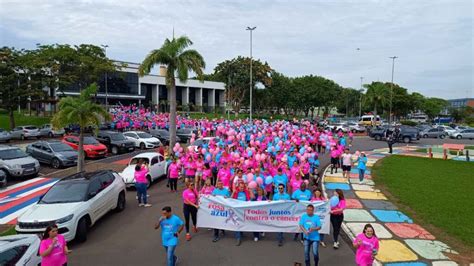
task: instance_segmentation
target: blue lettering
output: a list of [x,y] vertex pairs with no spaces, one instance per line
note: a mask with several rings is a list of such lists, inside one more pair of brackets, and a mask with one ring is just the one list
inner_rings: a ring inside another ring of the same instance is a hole
[[214,216],[227,217],[228,215],[228,211],[212,210],[210,214],[212,215],[210,216]]
[[289,211],[276,210],[272,210],[270,209],[269,215],[272,216],[278,216],[287,215],[291,215],[291,212]]

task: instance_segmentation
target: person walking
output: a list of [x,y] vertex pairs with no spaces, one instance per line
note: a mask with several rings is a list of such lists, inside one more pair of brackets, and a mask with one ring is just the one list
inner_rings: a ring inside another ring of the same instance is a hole
[[39,254],[41,257],[41,265],[48,266],[60,266],[67,265],[67,255],[72,252],[68,248],[64,236],[58,233],[58,226],[55,224],[47,227],[43,234],[42,239],[40,243]]
[[151,207],[152,205],[147,203],[147,190],[148,182],[147,177],[146,177],[149,171],[148,165],[141,160],[135,167],[135,171],[134,175],[135,181],[135,187],[137,192],[138,206],[141,207]]
[[344,199],[343,191],[340,189],[336,189],[334,192],[334,196],[337,196],[339,200],[338,204],[335,206],[331,206],[330,215],[330,221],[333,228],[334,249],[338,249],[339,247],[338,236],[339,238],[340,231],[344,217],[343,212],[346,206],[345,197]]
[[180,167],[175,157],[174,158],[173,156],[172,161],[168,168],[169,169],[168,173],[169,177],[170,191],[173,192],[177,192],[177,184],[179,176],[180,171]]
[[[212,196],[220,196],[226,198],[230,197],[230,193],[229,189],[224,187],[223,184],[222,180],[217,180],[217,186],[212,192]],[[216,242],[220,240],[219,233],[219,229],[214,229],[214,237],[213,242]],[[223,235],[225,235],[225,231],[223,230],[221,230]]]
[[367,159],[367,158],[364,152],[361,152],[357,160],[358,163],[357,168],[359,172],[359,183],[364,183],[364,177],[366,169]]
[[[290,196],[285,191],[285,187],[281,182],[278,186],[278,193],[274,194],[273,197],[273,201],[284,200],[291,200]],[[279,233],[277,233],[278,245],[280,248],[283,244],[283,240],[284,240],[282,231],[281,233],[280,231]]]
[[390,128],[385,131],[385,137],[389,148],[389,152],[391,155],[393,151],[392,147],[395,142],[394,133]]
[[[253,197],[253,195],[251,191],[247,188],[245,183],[244,182],[240,182],[238,185],[237,189],[233,191],[232,196],[232,198],[242,201],[250,201]],[[240,246],[241,245],[241,241],[242,235],[243,235],[241,231],[236,231],[235,234],[236,240],[237,238],[236,246]]]
[[[296,190],[292,193],[291,198],[297,202],[302,201],[310,201],[312,196],[310,191],[307,189],[306,188],[307,186],[305,182],[303,182],[300,184],[300,188]],[[301,234],[301,242],[303,242],[303,235],[300,233],[295,233],[293,240],[298,242],[298,238]]]
[[[267,201],[267,198],[266,198],[264,189],[260,186],[259,185],[256,189],[257,193],[254,196],[252,200],[253,201]],[[264,232],[260,233],[261,232],[253,232],[254,237],[254,241],[257,242],[260,238],[260,236],[264,237]]]
[[299,223],[300,230],[303,232],[304,238],[304,250],[305,266],[311,266],[310,258],[310,254],[312,250],[315,265],[317,266],[319,262],[319,255],[318,251],[319,247],[319,237],[320,235],[318,231],[321,229],[321,222],[318,215],[314,215],[314,206],[311,204],[309,204],[306,209],[306,213],[301,216]]
[[192,230],[193,228],[193,233],[197,233],[197,212],[199,207],[198,204],[198,193],[195,188],[193,182],[186,183],[187,189],[184,190],[182,194],[183,202],[183,212],[185,220],[186,238],[187,242],[191,240],[190,229],[190,215],[192,220],[193,225]]
[[[311,199],[311,201],[326,201],[326,199],[323,194],[321,189],[319,188],[317,188],[313,190],[313,195]],[[325,236],[324,234],[320,234],[320,245],[325,248],[326,246],[325,242],[324,241]]]
[[166,250],[167,256],[167,266],[175,266],[178,259],[175,253],[176,248],[178,244],[178,235],[182,232],[184,225],[182,220],[177,216],[172,213],[171,207],[167,206],[162,209],[162,214],[158,221],[155,225],[155,231],[161,227],[162,244]]
[[352,164],[352,154],[350,154],[349,149],[350,148],[346,148],[342,156],[342,162],[343,178],[347,178],[349,180],[350,173]]
[[357,249],[356,254],[355,261],[358,266],[369,266],[373,265],[374,259],[378,252],[379,248],[379,241],[376,236],[375,231],[371,224],[366,224],[361,234],[357,235],[353,242],[353,246]]

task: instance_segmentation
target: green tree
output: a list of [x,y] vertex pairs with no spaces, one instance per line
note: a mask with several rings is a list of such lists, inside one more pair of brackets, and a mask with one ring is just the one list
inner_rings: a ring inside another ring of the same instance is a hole
[[195,72],[200,80],[203,81],[203,70],[205,67],[205,61],[199,52],[193,49],[186,49],[193,43],[187,36],[182,36],[178,38],[166,39],[163,45],[158,49],[153,50],[149,53],[140,66],[139,73],[142,76],[150,73],[151,69],[156,65],[165,65],[167,68],[166,82],[170,97],[170,113],[169,117],[170,129],[170,150],[174,146],[176,138],[176,85],[175,74],[181,82],[187,82],[189,70]]
[[61,99],[59,103],[59,111],[53,116],[52,123],[54,127],[59,128],[64,127],[70,124],[78,124],[80,127],[79,136],[78,157],[77,172],[80,172],[84,170],[84,150],[83,146],[84,140],[84,131],[86,127],[91,126],[98,128],[102,120],[110,120],[109,113],[100,105],[95,103],[91,99],[98,89],[97,85],[94,83],[80,92],[80,97],[66,97]]
[[432,119],[439,115],[443,109],[447,107],[448,106],[448,102],[446,100],[438,98],[427,98],[424,102],[423,106],[422,107],[423,112],[431,119]]
[[373,82],[370,84],[364,84],[364,86],[367,90],[367,91],[364,98],[367,104],[372,107],[373,105],[373,110],[375,117],[378,113],[379,108],[381,110],[389,104],[390,98],[390,93],[389,89],[384,83],[380,82]]

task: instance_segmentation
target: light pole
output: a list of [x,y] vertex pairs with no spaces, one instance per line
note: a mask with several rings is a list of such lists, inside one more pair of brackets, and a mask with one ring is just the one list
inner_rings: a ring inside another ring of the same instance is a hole
[[[108,76],[106,71],[105,76],[105,103],[106,109],[108,112]],[[107,51],[108,45],[100,45],[103,47],[106,58],[107,56]]]
[[250,92],[250,122],[252,125],[252,93],[253,89],[252,82],[252,31],[256,29],[255,25],[254,27],[247,27],[246,30],[250,31],[250,86],[249,84]]
[[364,77],[360,77],[361,82],[360,85],[360,97],[359,112],[359,120],[361,117],[361,108],[363,88],[363,81]]
[[391,125],[392,121],[392,110],[393,92],[393,87],[394,71],[394,67],[395,59],[399,57],[396,56],[391,56],[393,57],[388,57],[392,59],[392,75],[391,79],[390,96],[390,100],[389,117],[389,125]]

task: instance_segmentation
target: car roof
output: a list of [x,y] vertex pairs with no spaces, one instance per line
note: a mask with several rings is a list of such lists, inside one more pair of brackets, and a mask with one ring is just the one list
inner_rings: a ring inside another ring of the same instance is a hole
[[33,234],[26,234],[22,235],[12,235],[0,237],[0,250],[2,250],[2,248],[10,245],[11,243],[23,240],[30,240],[27,242],[31,242],[31,243],[35,240],[39,239],[39,237],[37,235]]
[[121,132],[118,132],[110,130],[102,130],[98,132],[100,133],[113,134],[117,134]]
[[70,175],[63,178],[58,182],[77,181],[85,181],[93,179],[94,177],[102,175],[102,174],[112,172],[112,170],[97,170],[99,171],[87,172],[81,172]]
[[141,153],[132,157],[132,159],[135,158],[143,158],[143,157],[147,158],[151,158],[162,154],[155,152],[144,152],[146,153]]
[[14,149],[18,149],[20,148],[16,146],[4,145],[0,145],[0,150],[7,150]]

